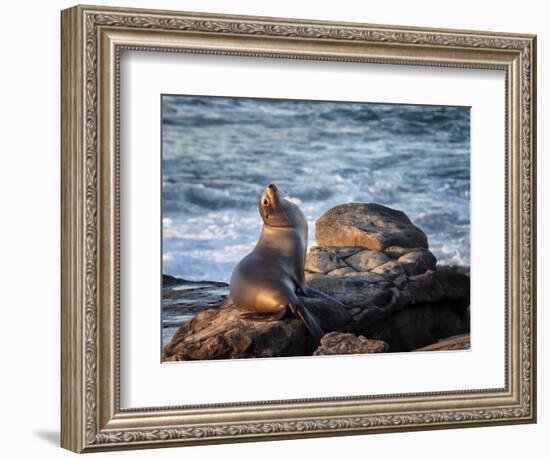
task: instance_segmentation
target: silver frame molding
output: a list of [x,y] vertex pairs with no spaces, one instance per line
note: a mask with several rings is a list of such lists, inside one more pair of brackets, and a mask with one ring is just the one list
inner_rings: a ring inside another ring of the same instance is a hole
[[[62,349],[62,401],[61,446],[76,452],[358,434],[536,422],[536,181],[536,80],[536,37],[532,35],[405,27],[86,6],[78,6],[62,11],[62,189]],[[506,77],[506,135],[505,244],[506,268],[506,339],[505,388],[499,389],[367,396],[138,409],[121,409],[119,399],[119,179],[119,54],[126,49],[148,52],[173,52],[281,58],[504,70]]]

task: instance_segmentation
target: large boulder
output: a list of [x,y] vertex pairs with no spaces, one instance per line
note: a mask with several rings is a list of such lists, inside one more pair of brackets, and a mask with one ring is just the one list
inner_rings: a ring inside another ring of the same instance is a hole
[[371,203],[348,203],[331,208],[316,221],[316,241],[319,246],[350,246],[367,248],[373,250],[382,251],[386,248],[391,246],[428,248],[428,242],[425,233],[411,222],[405,213],[379,204]]

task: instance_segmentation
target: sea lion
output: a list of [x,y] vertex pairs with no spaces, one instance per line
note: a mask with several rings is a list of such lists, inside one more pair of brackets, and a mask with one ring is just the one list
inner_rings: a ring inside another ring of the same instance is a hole
[[307,249],[307,235],[308,231],[307,220],[299,207],[287,199],[282,198],[274,184],[270,184],[262,193],[259,200],[259,211],[264,223],[259,239],[254,249],[237,264],[232,273],[230,281],[230,296],[234,304],[246,312],[260,314],[269,314],[276,320],[284,316],[288,308],[302,319],[307,328],[318,342],[324,334],[317,320],[298,296],[298,292],[307,296],[323,297],[343,305],[324,293],[308,286],[305,281],[304,268]]

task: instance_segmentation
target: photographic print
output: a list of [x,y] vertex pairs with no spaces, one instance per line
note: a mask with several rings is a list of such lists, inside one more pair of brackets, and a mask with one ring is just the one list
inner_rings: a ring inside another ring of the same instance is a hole
[[470,349],[469,259],[470,249],[470,107],[176,95],[162,95],[162,361],[172,361],[331,355],[444,350]]

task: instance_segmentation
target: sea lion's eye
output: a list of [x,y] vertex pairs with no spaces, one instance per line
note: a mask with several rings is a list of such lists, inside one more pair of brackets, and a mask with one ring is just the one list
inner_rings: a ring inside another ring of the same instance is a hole
[[269,201],[267,199],[263,199],[263,204],[264,206],[268,206],[269,205]]

